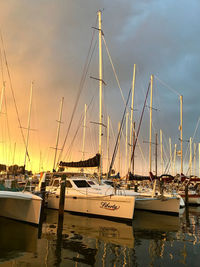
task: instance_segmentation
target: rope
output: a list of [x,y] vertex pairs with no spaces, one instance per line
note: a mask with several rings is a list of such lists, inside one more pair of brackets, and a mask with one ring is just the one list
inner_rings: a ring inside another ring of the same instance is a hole
[[178,96],[180,96],[180,93],[179,93],[174,89],[166,84],[166,83],[162,81],[155,75],[154,76],[160,83],[173,92]]
[[[86,59],[86,62],[84,66],[83,73],[80,83],[79,88],[77,95],[77,96],[74,107],[72,113],[69,125],[67,131],[61,151],[58,158],[57,164],[57,166],[60,160],[66,143],[69,133],[72,123],[75,113],[78,103],[83,87],[86,77],[88,71],[92,56],[93,56],[94,48],[93,50],[90,58],[89,59],[90,52],[92,48],[92,45],[94,37],[95,30],[93,30],[93,33],[89,49]],[[97,21],[96,19],[96,23],[97,25]],[[94,47],[95,48],[96,44]]]
[[102,36],[102,38],[104,42],[108,56],[113,70],[117,83],[120,90],[121,95],[125,106],[126,106],[125,98],[124,98],[122,90],[120,85],[119,80],[114,67],[111,56],[110,55],[106,42],[104,36]]
[[[78,126],[75,133],[70,146],[64,157],[64,161],[66,159],[67,155],[71,152],[74,142],[79,130],[81,127],[82,122],[84,117],[84,113],[83,112],[79,120]],[[89,109],[93,101],[94,97],[95,96],[93,96],[88,106],[87,110],[89,111]]]
[[120,127],[116,142],[114,150],[113,155],[110,166],[108,174],[108,178],[109,177],[111,173],[112,167],[114,163],[118,148],[120,135],[124,125],[124,119],[127,111],[127,107],[129,100],[132,88],[130,88],[127,100],[124,111],[120,125]]
[[25,146],[28,159],[30,162],[30,159],[26,145],[24,134],[22,130],[22,127],[20,119],[18,110],[15,97],[13,88],[12,83],[11,77],[8,65],[8,61],[7,60],[5,48],[3,40],[2,32],[0,30],[1,43],[2,43],[4,59],[5,61],[7,72],[9,80],[10,87],[13,99],[16,112],[19,126],[23,140]]
[[[200,117],[199,117],[197,122],[195,130],[193,135],[192,139],[193,141],[196,134],[196,132],[198,128],[200,120]],[[185,161],[188,151],[190,144],[188,143],[186,152],[184,157],[184,161]]]
[[150,81],[149,83],[145,99],[143,109],[141,115],[139,124],[138,129],[136,135],[136,139],[134,143],[133,148],[131,159],[131,163],[132,162],[134,155],[135,149],[137,142],[139,134],[142,121],[145,107],[146,105],[148,95],[150,87]]

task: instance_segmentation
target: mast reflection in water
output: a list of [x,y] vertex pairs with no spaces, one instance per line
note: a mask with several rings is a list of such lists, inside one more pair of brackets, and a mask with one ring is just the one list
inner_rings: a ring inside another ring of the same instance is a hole
[[57,211],[47,210],[47,214],[46,219],[42,226],[42,232],[40,238],[38,238],[38,228],[22,223],[0,218],[0,232],[1,236],[0,247],[0,262],[1,266],[107,266],[199,266],[200,256],[199,252],[200,246],[200,208],[190,207],[188,212],[185,212],[178,217],[164,215],[160,215],[147,212],[136,211],[132,225],[95,218],[74,215],[67,213],[64,214],[63,226],[58,227],[58,215]]

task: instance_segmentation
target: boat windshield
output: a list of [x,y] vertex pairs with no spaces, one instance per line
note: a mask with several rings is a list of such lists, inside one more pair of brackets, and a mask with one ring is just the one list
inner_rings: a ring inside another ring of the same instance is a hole
[[73,180],[73,181],[78,188],[80,188],[91,187],[87,182],[86,180]]
[[72,185],[70,181],[68,180],[66,180],[66,187],[68,188],[72,188]]
[[87,181],[87,183],[89,183],[91,185],[96,185],[95,182],[91,181]]

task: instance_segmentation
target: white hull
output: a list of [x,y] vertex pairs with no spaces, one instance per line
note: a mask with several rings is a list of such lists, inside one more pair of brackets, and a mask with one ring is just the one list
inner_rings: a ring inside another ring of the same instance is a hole
[[[64,209],[67,211],[87,214],[92,215],[108,217],[123,219],[128,220],[132,220],[133,218],[135,202],[135,197],[128,197],[112,195],[111,196],[99,195],[83,195],[85,194],[80,195],[66,194],[65,199],[65,205]],[[59,208],[59,195],[53,194],[48,195],[48,208],[57,209]]]
[[169,197],[171,198],[165,197],[163,199],[161,198],[141,197],[137,197],[139,198],[136,198],[135,208],[138,209],[143,210],[154,211],[164,213],[172,213],[177,214],[179,213],[180,203],[180,198],[174,197],[175,198]]
[[[191,204],[196,205],[200,205],[200,196],[198,195],[192,195],[188,194],[188,203]],[[184,200],[185,202],[185,195],[181,195]]]
[[30,193],[16,192],[4,191],[0,191],[0,216],[4,217],[34,224],[39,224],[41,208],[42,199],[41,198]]

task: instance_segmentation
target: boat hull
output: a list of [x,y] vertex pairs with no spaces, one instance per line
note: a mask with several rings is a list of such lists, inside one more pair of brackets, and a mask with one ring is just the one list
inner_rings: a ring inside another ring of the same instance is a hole
[[[200,205],[200,195],[199,195],[195,194],[197,195],[191,194],[193,195],[188,194],[188,203],[194,205]],[[185,202],[185,195],[181,195],[181,196],[184,200]]]
[[179,214],[180,202],[180,198],[175,198],[177,197],[171,198],[173,197],[168,198],[166,197],[160,198],[142,197],[138,198],[136,198],[135,208],[138,209],[142,210],[155,211],[155,212],[178,215]]
[[13,194],[16,192],[6,192],[4,195],[1,191],[0,198],[0,216],[12,219],[29,223],[38,225],[39,224],[41,209],[42,199],[39,197],[25,193],[21,193]]
[[[133,218],[135,203],[135,198],[133,197],[116,196],[116,195],[107,196],[99,195],[98,196],[92,195],[65,195],[65,205],[64,210],[66,211],[85,214],[90,215],[100,216],[128,220],[132,220]],[[59,195],[53,194],[48,195],[48,208],[59,209]]]

